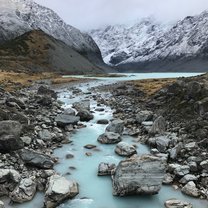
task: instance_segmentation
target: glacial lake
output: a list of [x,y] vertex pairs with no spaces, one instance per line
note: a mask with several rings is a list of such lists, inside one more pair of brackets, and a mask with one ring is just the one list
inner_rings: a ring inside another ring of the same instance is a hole
[[[70,136],[71,144],[66,144],[61,148],[54,150],[54,156],[60,157],[59,163],[55,166],[55,170],[69,179],[73,179],[79,183],[80,193],[72,200],[66,202],[59,206],[59,208],[163,208],[166,200],[174,198],[186,201],[192,203],[194,208],[208,208],[208,202],[204,200],[195,199],[182,194],[180,191],[175,190],[170,186],[162,186],[162,188],[158,195],[150,196],[113,197],[112,192],[112,183],[110,177],[98,177],[97,174],[98,166],[100,162],[109,162],[118,164],[123,158],[118,156],[114,152],[115,145],[103,145],[97,142],[97,137],[105,131],[106,125],[95,124],[98,119],[112,119],[113,117],[112,110],[108,107],[103,105],[105,112],[94,112],[94,119],[89,122],[85,123],[87,127],[79,130]],[[149,74],[136,74],[134,77],[132,73],[127,77],[111,78],[100,78],[98,80],[86,83],[77,84],[77,87],[87,92],[92,87],[113,83],[120,81],[140,79],[159,78],[190,77],[189,76],[201,75],[197,73],[151,73]],[[72,96],[71,91],[66,87],[58,90],[59,99],[64,103],[63,108],[71,107],[72,103],[80,100],[89,99],[90,95],[85,94],[80,96]],[[43,205],[43,194],[38,193],[33,201],[20,205],[7,206],[5,207],[26,208],[41,208]],[[144,145],[136,143],[138,147],[138,154],[150,153],[148,147]],[[88,150],[82,147],[87,144],[96,144],[99,151]],[[129,143],[134,144],[134,138],[130,136],[123,136],[122,139]],[[97,106],[97,102],[90,98],[91,104],[91,110],[94,110]],[[66,155],[70,153],[75,157],[71,159],[66,159]],[[86,156],[86,152],[91,152],[92,156]],[[77,77],[83,78],[83,76],[72,76]]]

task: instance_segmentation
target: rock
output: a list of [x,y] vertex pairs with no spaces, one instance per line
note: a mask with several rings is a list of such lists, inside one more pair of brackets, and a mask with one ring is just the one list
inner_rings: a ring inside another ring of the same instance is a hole
[[116,168],[116,165],[115,164],[103,163],[103,162],[99,164],[98,171],[98,176],[105,176],[112,175],[114,172]]
[[97,121],[97,124],[101,124],[105,125],[109,123],[110,122],[106,119],[101,119]]
[[165,176],[163,180],[163,184],[168,185],[173,183],[174,177],[174,176],[168,173],[166,174],[165,175]]
[[72,107],[76,109],[78,111],[82,110],[86,110],[90,111],[90,101],[88,100],[84,100],[82,101],[73,103]]
[[117,133],[121,135],[123,133],[124,127],[124,122],[121,120],[116,120],[112,121],[106,128],[107,133],[108,132],[112,132]]
[[182,142],[179,143],[174,147],[170,149],[169,149],[168,153],[169,151],[169,155],[171,159],[175,160],[178,156],[178,154],[182,151],[180,150],[184,147],[183,146]]
[[164,134],[166,130],[166,123],[165,119],[161,116],[157,118],[154,122],[150,130],[150,134],[156,135],[157,134]]
[[21,158],[24,162],[24,163],[28,165],[37,167],[38,168],[45,169],[49,169],[53,168],[54,163],[49,156],[33,151],[34,150],[23,149],[18,152]]
[[78,184],[74,181],[70,181],[63,177],[58,175],[54,175],[50,177],[48,181],[45,196],[45,207],[48,208],[54,208],[56,207],[63,202],[68,199],[71,199],[76,196],[79,192],[78,188]]
[[58,126],[63,128],[67,126],[68,125],[75,125],[79,122],[80,118],[76,116],[71,116],[63,114],[59,114],[55,119],[55,122],[56,120]]
[[19,183],[20,179],[21,176],[20,176],[19,172],[15,171],[17,170],[9,169],[0,169],[0,196],[4,196],[9,194],[9,192],[14,190],[17,184]]
[[87,149],[92,149],[96,148],[96,145],[88,144],[83,147]]
[[12,201],[19,203],[27,202],[28,201],[32,200],[36,192],[36,183],[31,179],[33,178],[25,178],[21,180],[19,185],[10,193],[9,197],[10,197]]
[[121,140],[121,138],[119,134],[112,132],[107,132],[103,134],[98,137],[97,141],[103,144],[112,144],[119,143]]
[[9,103],[14,103],[18,105],[21,109],[25,109],[26,107],[25,102],[24,104],[24,100],[23,102],[22,100],[15,97],[9,97],[8,99],[7,97],[6,103],[9,107],[10,106]]
[[68,115],[75,116],[76,112],[71,108],[66,108],[63,113],[63,114]]
[[6,121],[0,121],[0,152],[8,152],[20,149],[24,147],[24,143],[23,142],[20,138],[20,135],[22,130],[22,126],[19,122],[15,121],[8,120]]
[[197,148],[197,143],[195,142],[190,142],[192,143],[185,144],[184,148],[189,150],[193,150],[193,149]]
[[175,199],[169,199],[171,200],[167,200],[165,203],[165,207],[168,208],[193,208],[193,207],[190,203]]
[[150,111],[144,110],[146,111],[140,111],[136,116],[136,121],[140,124],[143,122],[147,121],[151,121],[153,117],[153,113]]
[[206,161],[202,161],[200,164],[200,165],[202,168],[203,169],[207,172],[208,172],[208,160],[204,160]]
[[91,152],[86,152],[85,155],[89,157],[93,155],[92,154]]
[[42,96],[37,99],[37,103],[40,105],[47,107],[51,107],[53,102],[53,101],[51,97],[47,95],[43,96]]
[[70,159],[74,158],[74,155],[70,153],[69,152],[66,156],[66,159]]
[[106,110],[103,108],[96,108],[95,111],[100,112],[102,112]]
[[44,95],[48,95],[46,96],[50,95],[52,98],[57,99],[57,93],[53,90],[50,89],[45,86],[40,86],[38,89],[37,94]]
[[183,177],[183,176],[188,174],[190,171],[190,169],[188,165],[171,164],[169,164],[168,168],[170,172],[173,172],[176,176]]
[[183,184],[185,184],[189,182],[190,181],[196,181],[197,179],[197,177],[196,176],[191,174],[188,174],[186,175],[182,178],[181,178],[179,182]]
[[194,197],[198,197],[199,196],[199,192],[197,188],[196,187],[195,183],[193,181],[189,181],[182,189],[181,192],[182,190],[182,194],[183,193],[190,196]]
[[80,116],[80,121],[86,121],[87,122],[93,119],[95,117],[93,115],[90,111],[83,109],[79,111],[77,115],[79,118]]
[[24,144],[29,145],[31,144],[32,140],[32,138],[28,136],[24,136],[19,138],[23,141]]
[[129,144],[125,142],[119,142],[116,146],[115,151],[118,155],[123,156],[132,156],[133,154],[137,154],[136,148],[132,145]]
[[43,130],[38,132],[38,135],[41,140],[46,141],[50,141],[56,136],[53,132],[52,134],[48,129],[43,129]]
[[113,194],[116,195],[120,196],[140,194],[145,194],[150,195],[157,194],[161,188],[165,172],[165,165],[164,161],[157,157],[155,157],[151,155],[143,155],[141,156],[136,156],[132,157],[120,162],[117,167],[115,173],[113,177]]
[[0,208],[5,208],[4,203],[3,201],[0,201]]
[[156,146],[159,152],[164,153],[166,153],[166,149],[167,150],[169,146],[170,140],[168,137],[164,136],[159,136],[158,138],[157,136],[155,140]]

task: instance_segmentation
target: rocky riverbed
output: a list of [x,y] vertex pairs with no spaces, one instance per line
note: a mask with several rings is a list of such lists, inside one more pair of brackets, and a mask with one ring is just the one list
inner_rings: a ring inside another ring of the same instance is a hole
[[[98,135],[96,144],[86,144],[82,147],[86,150],[85,157],[89,157],[95,152],[100,152],[98,144],[106,146],[112,145],[116,155],[122,160],[119,164],[109,163],[101,160],[98,169],[98,176],[112,175],[112,189],[114,195],[121,196],[140,194],[151,195],[159,192],[163,184],[173,185],[177,189],[190,196],[208,199],[207,180],[208,176],[207,163],[207,153],[206,138],[201,140],[190,137],[194,131],[188,133],[182,125],[189,124],[190,120],[186,119],[174,120],[172,114],[177,115],[177,113],[170,111],[171,106],[166,104],[169,100],[169,90],[178,86],[164,88],[153,96],[149,97],[129,83],[121,83],[102,87],[97,87],[86,92],[76,87],[67,87],[70,95],[67,99],[88,97],[88,100],[76,100],[71,107],[63,108],[63,103],[57,100],[57,93],[44,85],[40,84],[33,87],[10,93],[0,88],[1,97],[0,102],[0,196],[10,197],[11,203],[22,203],[32,200],[37,191],[44,192],[44,206],[48,208],[57,206],[66,200],[74,198],[79,192],[79,186],[78,182],[61,175],[54,170],[54,165],[58,166],[59,159],[53,156],[54,150],[68,144],[73,146],[73,142],[70,138],[73,133],[86,127],[94,117],[97,111],[101,115],[106,113],[106,106],[110,106],[114,111],[114,119],[110,120],[102,117],[96,121],[98,125],[106,126],[105,130]],[[190,203],[177,200],[170,200],[165,203],[165,207],[192,207]],[[151,149],[151,154],[140,155],[136,146],[142,143],[147,144]],[[125,134],[133,138],[134,144],[122,140]],[[67,160],[73,159],[75,154],[66,152],[65,156]],[[186,79],[178,82],[185,82],[184,86],[193,80]],[[91,101],[95,101],[97,106],[92,109]],[[71,165],[68,169],[72,171],[77,168]],[[171,96],[178,98],[177,90],[176,95],[172,92]],[[184,98],[187,92],[184,87]],[[201,118],[201,112],[197,118]]]

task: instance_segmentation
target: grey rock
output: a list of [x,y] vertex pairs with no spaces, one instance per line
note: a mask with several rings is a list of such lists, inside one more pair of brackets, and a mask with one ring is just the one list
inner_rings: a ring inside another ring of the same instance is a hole
[[44,141],[49,141],[53,139],[56,135],[53,133],[52,133],[47,129],[43,129],[43,130],[38,132],[38,134],[39,138],[43,140]]
[[8,120],[6,121],[0,121],[0,152],[8,152],[20,149],[24,147],[24,143],[23,142],[20,138],[20,135],[22,130],[22,126],[19,122],[15,121]]
[[21,109],[25,109],[26,107],[26,106],[23,100],[20,99],[15,97],[9,97],[8,99],[7,97],[6,104],[12,103],[16,103]]
[[19,138],[23,141],[24,144],[29,145],[31,144],[32,140],[32,138],[28,136],[24,136]]
[[150,195],[157,194],[161,188],[165,172],[165,165],[164,161],[157,157],[155,157],[151,155],[141,155],[143,156],[138,156],[132,157],[120,162],[117,167],[115,173],[113,177],[113,194],[116,195],[120,196],[140,194],[145,194]]
[[183,193],[190,196],[194,197],[198,197],[199,196],[199,192],[197,188],[196,187],[195,183],[193,181],[189,181],[182,189],[181,192],[182,190],[182,194]]
[[53,167],[54,163],[50,157],[46,155],[33,151],[33,150],[24,149],[19,151],[19,154],[21,158],[24,162],[24,163],[28,165],[38,167],[36,168],[47,169],[51,169]]
[[175,199],[169,199],[171,200],[167,200],[165,203],[165,207],[168,208],[193,208],[192,204],[190,204],[190,203]]
[[129,144],[125,142],[119,142],[116,146],[115,151],[118,155],[123,156],[131,156],[135,154],[137,154],[136,148],[132,145]]
[[82,101],[73,103],[72,107],[76,109],[78,111],[82,110],[86,110],[90,111],[90,101],[88,100],[84,100]]
[[158,136],[160,137],[156,137],[155,143],[156,141],[156,146],[159,152],[164,153],[166,153],[166,149],[167,150],[169,146],[170,140],[168,137],[164,136]]
[[153,117],[153,112],[145,110],[146,111],[140,111],[136,116],[136,121],[140,124],[143,122],[147,121],[151,121]]
[[105,133],[100,135],[97,140],[99,140],[97,141],[103,144],[113,144],[117,143],[121,141],[121,138],[119,134],[112,132],[107,132]]
[[54,175],[50,177],[48,181],[45,196],[45,207],[48,208],[54,208],[56,207],[63,202],[68,199],[71,199],[76,196],[79,192],[78,188],[78,184],[74,181],[70,181],[63,177],[58,175]]
[[86,121],[87,122],[93,119],[94,118],[93,114],[89,111],[85,109],[81,109],[81,111],[80,109],[77,115],[79,118],[80,116],[80,121]]
[[75,116],[76,113],[75,110],[74,110],[71,108],[67,108],[65,109],[63,114],[68,115]]
[[154,134],[152,135],[159,134],[164,134],[166,130],[166,123],[165,119],[161,116],[157,118],[154,122],[150,130],[150,134]]
[[174,147],[170,149],[169,148],[169,152],[168,150],[171,159],[175,160],[178,156],[181,151],[182,147],[183,149],[183,145],[181,142],[179,143]]
[[112,175],[114,172],[116,168],[116,165],[115,164],[103,163],[103,162],[99,164],[98,171],[98,176],[103,176]]
[[70,124],[75,125],[79,122],[80,118],[76,116],[71,116],[63,114],[59,114],[55,119],[55,122],[56,120],[58,126],[63,128]]
[[53,90],[52,90],[45,86],[40,86],[38,89],[37,94],[44,95],[48,95],[46,96],[50,95],[52,98],[57,99],[57,93]]
[[163,184],[168,185],[173,183],[174,177],[174,176],[168,173],[166,173],[163,180]]
[[106,119],[101,119],[97,121],[97,124],[101,124],[105,125],[109,123],[110,122]]
[[202,168],[203,169],[208,172],[208,160],[204,160],[206,161],[202,161],[200,164],[200,165]]
[[5,208],[4,203],[3,201],[0,201],[0,208]]
[[34,182],[32,178],[25,178],[21,180],[19,185],[9,194],[11,195],[9,195],[12,200],[13,201],[19,203],[27,202],[32,200],[36,192],[36,186],[37,186],[35,182]]
[[187,165],[176,165],[174,170],[174,174],[178,176],[182,177],[190,172],[190,167]]
[[116,120],[112,121],[106,128],[107,133],[108,132],[112,132],[117,133],[121,135],[123,133],[124,127],[124,122],[121,120]]
[[197,177],[196,176],[191,174],[188,174],[186,175],[182,178],[181,178],[179,182],[183,184],[185,184],[189,182],[190,181],[196,181],[197,179]]

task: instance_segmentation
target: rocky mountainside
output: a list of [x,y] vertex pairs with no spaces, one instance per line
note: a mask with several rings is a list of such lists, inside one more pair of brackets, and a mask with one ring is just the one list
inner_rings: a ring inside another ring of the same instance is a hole
[[208,19],[208,12],[206,11],[196,16],[189,16],[182,20],[174,24],[162,24],[151,18],[144,19],[133,25],[121,25],[109,26],[104,28],[93,30],[89,32],[97,43],[101,50],[105,62],[115,66],[121,70],[142,71],[208,71],[207,46],[208,41],[207,37]]
[[40,29],[57,39],[61,40],[81,54],[87,57],[91,61],[98,64],[103,64],[103,63],[100,51],[97,45],[89,35],[82,33],[77,29],[67,24],[53,11],[36,3],[31,0],[0,0],[0,42],[2,42],[13,39],[31,30]]
[[100,68],[91,63],[89,60],[80,54],[74,49],[63,42],[52,37],[40,30],[33,30],[22,35],[12,40],[6,41],[4,44],[0,45],[0,70],[7,70],[24,72],[31,71],[29,72],[55,71],[60,73],[69,74],[87,74],[102,73],[103,69]]

